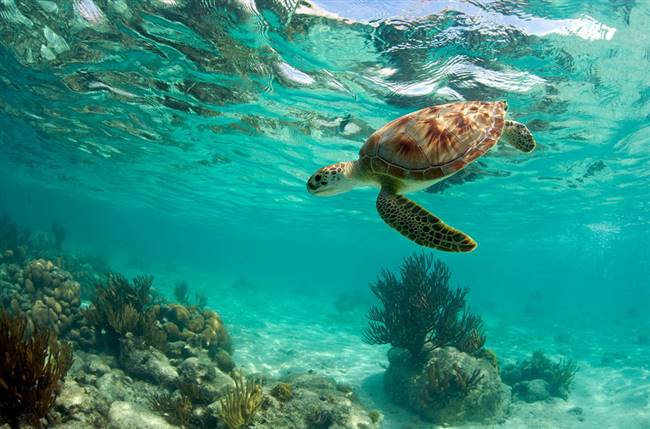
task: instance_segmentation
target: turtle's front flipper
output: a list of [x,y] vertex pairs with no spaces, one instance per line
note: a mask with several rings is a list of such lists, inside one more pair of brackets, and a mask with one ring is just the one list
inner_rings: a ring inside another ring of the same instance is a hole
[[476,242],[466,234],[447,225],[441,220],[414,202],[404,196],[392,193],[382,188],[377,200],[377,209],[382,219],[389,225],[411,240],[423,246],[451,252],[467,252],[473,250],[476,246]]
[[524,152],[532,152],[536,146],[536,142],[529,129],[524,124],[514,121],[507,120],[505,124],[502,136],[509,144]]

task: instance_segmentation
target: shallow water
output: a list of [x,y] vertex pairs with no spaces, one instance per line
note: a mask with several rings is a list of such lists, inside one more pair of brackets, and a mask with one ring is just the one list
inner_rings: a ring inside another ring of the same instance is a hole
[[[469,304],[486,319],[488,343],[503,361],[517,361],[539,347],[552,356],[575,358],[580,367],[570,401],[518,406],[504,427],[650,427],[650,349],[636,339],[650,328],[650,167],[650,30],[650,3],[626,1],[568,2],[522,1],[492,2],[354,1],[318,0],[312,5],[290,1],[129,1],[9,2],[0,3],[0,212],[9,212],[21,225],[47,229],[53,220],[67,228],[66,250],[98,254],[121,272],[155,274],[157,287],[170,297],[174,283],[181,279],[208,296],[210,306],[221,312],[234,337],[237,362],[246,369],[276,374],[298,368],[320,370],[361,388],[361,396],[385,412],[387,429],[420,424],[417,418],[388,404],[377,380],[386,364],[386,348],[361,342],[365,311],[371,302],[367,286],[384,267],[392,269],[418,248],[382,223],[374,209],[375,189],[360,189],[328,200],[308,195],[304,181],[320,166],[354,158],[367,135],[388,121],[428,105],[460,100],[508,100],[510,117],[530,125],[539,146],[530,156],[500,144],[460,175],[412,197],[448,223],[469,233],[480,245],[472,254],[434,254],[451,266],[454,284],[470,287]],[[351,293],[354,310],[340,315],[332,304],[341,293]],[[579,406],[585,411],[581,422],[566,410]]]

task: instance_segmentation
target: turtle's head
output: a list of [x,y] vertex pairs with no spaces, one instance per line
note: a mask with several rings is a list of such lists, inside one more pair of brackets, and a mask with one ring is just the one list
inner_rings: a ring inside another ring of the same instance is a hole
[[321,196],[330,196],[346,192],[357,186],[355,162],[341,162],[321,168],[314,173],[307,181],[307,188],[310,194]]

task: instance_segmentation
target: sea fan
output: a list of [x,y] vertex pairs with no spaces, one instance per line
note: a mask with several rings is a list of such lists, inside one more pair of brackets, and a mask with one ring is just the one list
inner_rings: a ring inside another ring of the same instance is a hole
[[408,349],[415,358],[421,357],[422,348],[427,340],[434,347],[453,346],[460,350],[471,354],[476,353],[483,347],[485,340],[481,318],[469,312],[465,300],[468,289],[453,289],[449,287],[450,270],[444,263],[424,254],[407,257],[401,268],[401,275],[399,279],[391,272],[384,270],[377,282],[371,285],[371,290],[382,303],[381,307],[372,306],[368,312],[369,326],[364,333],[364,341],[370,344],[390,344],[396,347]]

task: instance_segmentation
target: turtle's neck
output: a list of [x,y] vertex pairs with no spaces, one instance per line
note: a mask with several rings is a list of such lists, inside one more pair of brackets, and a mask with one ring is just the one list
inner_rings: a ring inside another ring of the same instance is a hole
[[357,183],[358,185],[362,185],[367,184],[368,180],[367,174],[365,174],[363,167],[360,165],[358,160],[353,161],[341,162],[343,168],[345,177],[353,182]]

